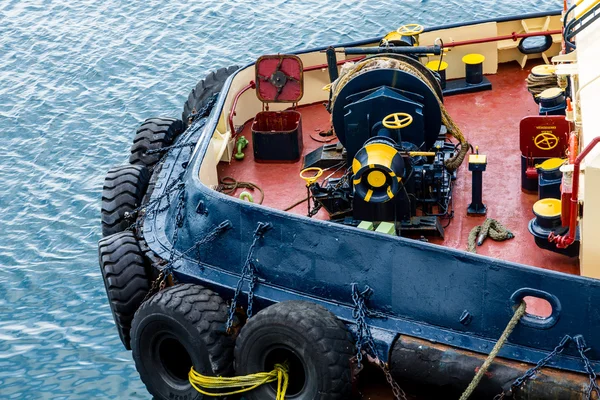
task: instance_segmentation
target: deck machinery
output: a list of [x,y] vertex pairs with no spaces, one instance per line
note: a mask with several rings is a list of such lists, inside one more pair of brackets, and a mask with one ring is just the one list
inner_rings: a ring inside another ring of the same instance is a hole
[[432,72],[424,71],[427,82],[410,72],[394,68],[385,68],[399,63],[417,64],[412,58],[399,55],[381,54],[365,60],[375,69],[353,71],[341,76],[332,87],[332,99],[329,105],[334,130],[346,152],[347,175],[338,179],[331,179],[323,186],[313,184],[312,191],[314,198],[329,212],[332,219],[354,224],[360,221],[395,222],[397,232],[436,233],[443,236],[443,229],[440,219],[451,219],[452,182],[456,175],[446,167],[444,162],[457,154],[457,147],[446,140],[446,127],[442,125],[440,102],[442,97],[438,79]]

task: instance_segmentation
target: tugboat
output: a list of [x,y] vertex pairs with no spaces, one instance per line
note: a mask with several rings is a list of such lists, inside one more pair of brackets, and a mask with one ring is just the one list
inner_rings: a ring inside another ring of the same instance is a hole
[[[228,67],[211,73],[191,91],[180,118],[149,118],[136,131],[128,164],[109,170],[102,194],[102,239],[99,243],[99,263],[117,330],[150,394],[158,399],[230,398],[242,390],[246,399],[454,398],[595,399],[600,395],[596,374],[600,367],[600,276],[598,240],[600,169],[598,156],[598,50],[600,1],[584,0],[558,11],[428,28],[408,23],[382,37],[286,54],[268,54],[243,67]],[[384,376],[391,386],[373,389],[372,376]]]

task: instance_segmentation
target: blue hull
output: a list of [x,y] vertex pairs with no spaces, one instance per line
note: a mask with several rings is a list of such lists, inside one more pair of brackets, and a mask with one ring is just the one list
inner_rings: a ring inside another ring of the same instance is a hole
[[[222,94],[206,121],[198,121],[181,136],[180,141],[199,140],[188,164],[189,149],[174,150],[167,156],[152,197],[157,200],[183,172],[185,201],[183,224],[177,231],[175,257],[193,248],[172,266],[179,281],[200,283],[215,289],[225,297],[231,298],[240,278],[241,271],[258,223],[268,223],[272,226],[258,242],[253,258],[259,279],[255,289],[255,311],[274,303],[287,300],[309,300],[323,305],[344,321],[353,324],[351,284],[356,282],[361,289],[368,284],[373,290],[368,306],[383,316],[370,318],[369,323],[382,354],[388,356],[395,339],[400,335],[408,335],[478,353],[489,353],[524,296],[533,296],[546,299],[552,306],[553,314],[546,320],[526,315],[499,354],[503,358],[535,364],[555,347],[565,335],[582,335],[590,349],[586,354],[597,369],[600,365],[600,312],[600,281],[517,264],[418,241],[361,230],[326,221],[314,220],[239,200],[207,188],[198,179],[200,166],[225,99]],[[166,261],[170,258],[177,206],[176,195],[172,195],[170,209],[145,218],[143,227],[144,237],[151,249]],[[583,364],[573,345],[555,359],[554,368],[586,373]],[[226,220],[232,226],[210,243],[194,248],[195,244]],[[231,77],[222,92],[227,93]]]

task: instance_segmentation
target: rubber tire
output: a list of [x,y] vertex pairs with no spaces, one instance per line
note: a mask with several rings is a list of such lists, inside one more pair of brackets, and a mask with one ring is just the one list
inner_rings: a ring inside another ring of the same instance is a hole
[[[288,392],[290,397],[296,400],[338,400],[352,398],[350,359],[356,354],[352,338],[344,324],[325,308],[313,303],[302,301],[286,301],[268,307],[249,320],[243,328],[236,342],[235,353],[236,375],[244,375],[272,369],[272,365],[266,365],[266,359],[274,348],[282,348],[293,353],[304,365],[306,380],[304,386],[296,394]],[[275,399],[276,393],[272,386],[264,385],[246,394],[247,400],[260,400]],[[290,388],[295,375],[294,370],[290,369]]]
[[161,358],[160,346],[173,343],[164,339],[174,339],[184,347],[196,371],[204,375],[229,376],[233,371],[233,353],[234,339],[226,334],[225,325],[228,314],[228,307],[221,297],[210,290],[198,285],[182,284],[167,288],[155,295],[142,305],[135,315],[133,322],[131,346],[136,367],[149,393],[157,399],[201,399],[201,395],[188,383],[187,374],[191,365],[186,365],[185,355],[174,350],[169,353],[179,369],[180,378],[176,379],[167,371]]
[[147,264],[133,232],[124,231],[99,240],[99,263],[109,303],[119,336],[126,349],[130,351],[130,330],[133,317],[149,290],[151,282],[148,277],[149,266]]
[[190,115],[194,109],[198,112],[204,108],[210,98],[221,91],[227,78],[239,69],[239,66],[229,66],[231,67],[219,69],[208,74],[203,80],[199,81],[195,88],[192,89],[184,106],[182,114],[182,120],[185,127],[187,128],[188,120]]
[[162,157],[164,153],[145,154],[149,150],[157,150],[172,145],[178,135],[184,131],[184,126],[181,120],[170,118],[149,118],[142,123],[136,132],[130,151],[129,163],[133,165],[143,165],[151,169]]
[[134,218],[125,218],[125,213],[130,213],[141,205],[144,195],[146,192],[150,178],[150,173],[145,166],[137,165],[125,165],[112,168],[109,170],[105,179],[103,188],[101,210],[102,232],[103,236],[108,236],[123,231],[136,221]]

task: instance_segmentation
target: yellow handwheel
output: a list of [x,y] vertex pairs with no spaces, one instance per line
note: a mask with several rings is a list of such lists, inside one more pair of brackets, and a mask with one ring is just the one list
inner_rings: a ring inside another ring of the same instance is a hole
[[[311,168],[306,168],[301,171],[300,173],[300,177],[305,181],[307,186],[308,186],[315,182],[323,173],[323,169],[316,167],[309,167]],[[309,172],[314,172],[314,175],[310,176],[305,175]]]
[[404,128],[408,126],[413,122],[413,118],[410,114],[404,113],[393,113],[386,116],[382,121],[383,127],[390,129],[400,129]]
[[424,28],[423,26],[419,24],[414,23],[412,24],[408,24],[404,25],[397,29],[397,33],[398,33],[404,36],[414,36],[419,34],[423,32]]

